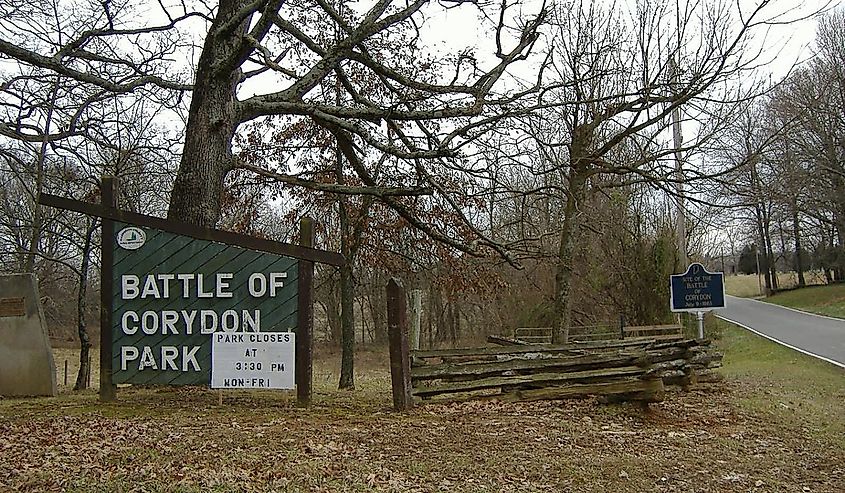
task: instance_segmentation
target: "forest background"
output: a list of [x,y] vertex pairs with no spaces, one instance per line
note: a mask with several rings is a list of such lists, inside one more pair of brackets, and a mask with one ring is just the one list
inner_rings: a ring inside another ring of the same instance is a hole
[[[121,208],[294,243],[299,216],[316,217],[319,247],[340,252],[349,260],[345,269],[319,268],[316,286],[318,333],[323,342],[343,348],[339,387],[354,388],[354,345],[386,342],[384,287],[389,276],[400,277],[423,297],[423,347],[450,345],[523,326],[553,326],[555,340],[565,341],[576,327],[610,323],[648,324],[668,321],[668,276],[692,259],[726,272],[759,272],[767,290],[777,290],[777,270],[794,270],[797,283],[841,281],[845,272],[845,13],[828,4],[787,5],[779,2],[514,2],[328,2],[324,1],[114,2],[3,0],[0,4],[0,112],[0,264],[4,272],[35,272],[53,339],[81,345],[78,389],[87,385],[87,353],[96,337],[100,239],[97,219],[37,206],[41,192],[99,202],[101,175],[118,176]],[[470,20],[479,41],[457,45],[438,30],[448,15]],[[799,56],[781,28],[798,24],[817,26],[813,42]]]

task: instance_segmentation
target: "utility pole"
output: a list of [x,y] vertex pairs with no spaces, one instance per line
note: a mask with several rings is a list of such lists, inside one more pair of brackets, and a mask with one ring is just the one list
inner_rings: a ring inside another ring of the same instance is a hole
[[[673,140],[675,163],[675,178],[676,182],[675,186],[676,196],[676,239],[680,264],[680,271],[682,272],[686,269],[688,262],[686,248],[686,230],[684,208],[684,178],[682,149],[683,141],[681,130],[681,113],[680,106],[676,106],[671,113]],[[672,88],[673,96],[675,95],[675,87],[678,82],[679,72],[677,62],[673,56],[670,61],[671,84]]]

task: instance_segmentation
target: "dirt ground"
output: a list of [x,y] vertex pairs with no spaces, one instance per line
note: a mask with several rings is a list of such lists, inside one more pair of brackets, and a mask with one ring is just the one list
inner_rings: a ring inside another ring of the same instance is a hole
[[[119,403],[100,405],[92,392],[51,399],[0,400],[0,491],[427,491],[741,492],[845,492],[845,436],[837,440],[816,425],[802,426],[798,406],[792,414],[787,402],[769,412],[750,411],[739,404],[748,396],[768,392],[764,383],[733,379],[685,393],[679,391],[645,411],[634,405],[604,405],[591,400],[518,403],[479,401],[456,403],[424,403],[411,412],[400,414],[390,411],[386,373],[371,372],[359,380],[359,392],[333,392],[334,374],[317,372],[315,406],[307,410],[295,408],[293,396],[276,393],[226,394],[223,406],[217,406],[217,393],[202,389],[119,389]],[[829,418],[843,420],[842,413]]]

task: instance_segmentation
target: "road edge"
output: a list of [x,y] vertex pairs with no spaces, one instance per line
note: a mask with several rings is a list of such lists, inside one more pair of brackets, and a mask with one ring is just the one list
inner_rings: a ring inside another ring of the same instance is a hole
[[720,315],[714,314],[717,318],[736,325],[749,331],[783,346],[789,348],[798,352],[821,360],[834,365],[835,366],[845,369],[845,363],[842,363],[797,347],[779,340],[773,337],[752,328],[743,324]]

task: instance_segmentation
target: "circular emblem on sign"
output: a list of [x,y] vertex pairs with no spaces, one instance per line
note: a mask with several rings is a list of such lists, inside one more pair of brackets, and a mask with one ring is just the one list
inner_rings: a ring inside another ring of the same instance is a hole
[[120,247],[127,250],[135,250],[143,246],[146,240],[146,235],[144,231],[137,227],[127,227],[120,230],[117,235],[117,242]]

